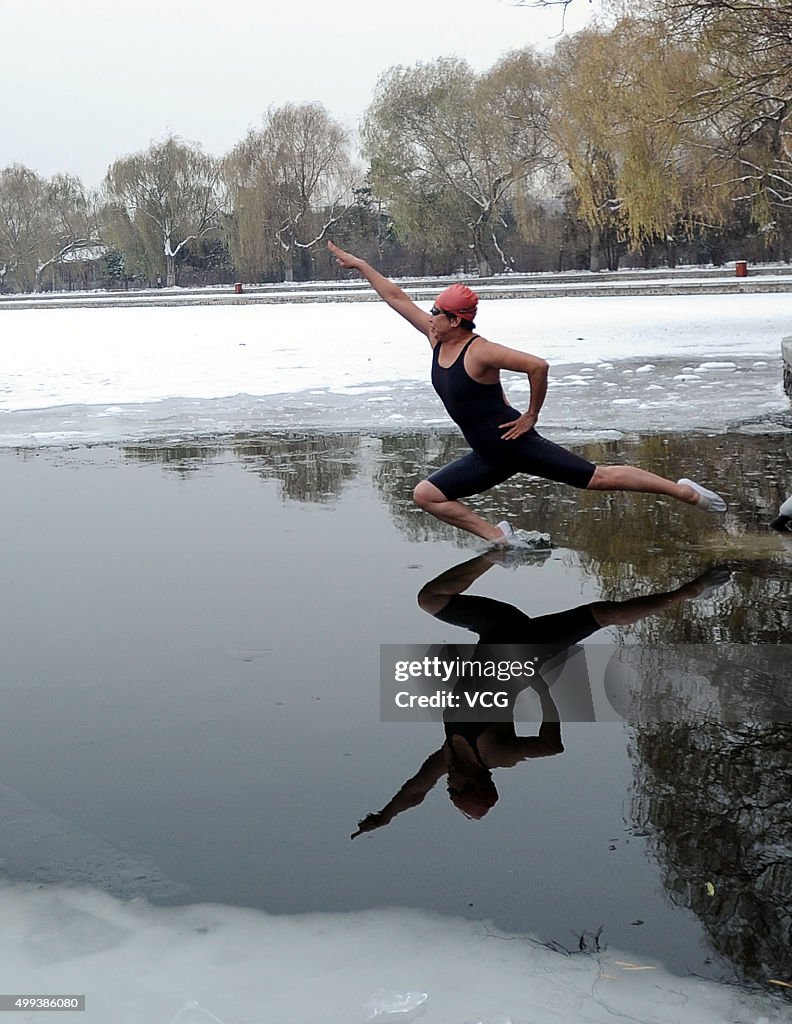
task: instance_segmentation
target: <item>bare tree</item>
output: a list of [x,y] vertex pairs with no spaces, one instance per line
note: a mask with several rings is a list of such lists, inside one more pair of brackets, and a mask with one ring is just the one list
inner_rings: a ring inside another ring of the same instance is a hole
[[565,40],[555,48],[550,69],[552,99],[551,134],[566,164],[580,217],[590,230],[590,270],[599,271],[604,253],[609,270],[618,264],[617,242],[623,231],[618,175],[618,132],[615,126],[615,112],[610,102],[613,94],[614,53],[609,49],[607,34],[595,31],[579,34]]
[[591,269],[599,269],[600,251],[606,252],[610,269],[616,265],[615,245],[625,243],[635,250],[655,241],[672,241],[680,233],[689,236],[708,224],[720,222],[724,215],[724,198],[712,188],[706,168],[712,138],[705,125],[678,118],[676,113],[687,105],[690,96],[709,87],[709,69],[694,46],[670,37],[659,23],[624,17],[611,27],[586,29],[556,45],[552,65],[554,107],[551,132],[567,163],[580,214],[591,231]]
[[97,241],[93,202],[79,179],[68,175],[56,175],[50,180],[21,165],[13,165],[0,172],[0,283],[11,279],[19,290],[41,289],[45,269],[58,265],[68,254]]
[[[645,20],[671,44],[688,51],[697,50],[703,79],[678,94],[676,106],[665,110],[657,118],[681,131],[693,127],[698,133],[695,158],[698,176],[708,181],[716,207],[724,198],[749,207],[755,223],[767,238],[790,228],[792,207],[792,0],[605,0],[605,8],[611,15]],[[565,15],[574,0],[517,0],[519,6],[557,8]],[[652,95],[644,83],[636,92],[641,97]]]
[[353,203],[358,174],[351,159],[349,133],[318,103],[288,104],[267,111],[262,129],[251,130],[224,160],[224,174],[232,199],[234,222],[231,241],[235,259],[249,272],[279,267],[287,280],[293,280],[297,263],[310,257],[310,252]]
[[643,5],[674,37],[693,40],[712,70],[710,86],[691,96],[690,101],[678,116],[708,125],[716,142],[712,148],[713,159],[726,167],[720,183],[728,187],[733,198],[750,201],[759,223],[770,228],[780,209],[792,209],[792,0],[651,0]]
[[109,169],[104,182],[108,200],[145,241],[153,231],[165,260],[166,286],[173,287],[176,282],[176,257],[186,244],[218,228],[220,215],[225,204],[218,161],[204,152],[198,144],[188,144],[172,135],[160,142],[154,143],[146,151],[119,159]]
[[98,240],[98,231],[95,196],[88,194],[79,178],[69,175],[57,174],[46,185],[46,224],[38,249],[39,258],[36,270],[37,288],[41,287],[44,271],[59,265],[69,256],[79,250],[96,244]]
[[523,184],[550,164],[545,104],[541,89],[541,58],[526,49],[505,59],[487,75],[477,76],[466,62],[451,57],[407,68],[396,66],[382,76],[374,100],[365,115],[362,136],[371,163],[373,188],[387,201],[398,230],[416,235],[415,211],[421,210],[423,234],[443,236],[451,226],[457,236],[463,231],[482,277],[491,273],[491,255],[497,251],[505,267],[510,266],[497,239],[504,224],[504,211],[518,184]]
[[[576,0],[514,0],[514,5],[519,7],[536,8],[555,8],[559,10],[560,16],[560,31],[564,32],[567,12]],[[578,0],[578,2],[585,2],[585,0]],[[592,0],[588,0],[589,5]]]
[[45,182],[32,170],[18,164],[5,168],[0,174],[0,281],[13,280],[21,290],[30,290],[34,287],[38,244],[41,229],[40,214],[45,188]]

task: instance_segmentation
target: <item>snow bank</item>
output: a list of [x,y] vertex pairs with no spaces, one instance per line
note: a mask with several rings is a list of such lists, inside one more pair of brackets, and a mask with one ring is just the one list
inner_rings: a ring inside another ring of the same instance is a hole
[[[420,428],[437,421],[440,405],[429,384],[430,351],[423,337],[379,303],[154,308],[2,310],[0,350],[4,371],[0,384],[0,448],[192,438],[276,429],[389,429],[405,423]],[[489,338],[545,356],[551,362],[551,387],[540,423],[555,441],[601,435],[604,423],[622,432],[722,429],[736,416],[757,418],[789,407],[781,384],[780,339],[792,314],[792,294],[714,296],[486,300],[481,303],[480,326]],[[524,378],[506,374],[504,383],[517,404],[529,388]]]
[[[313,305],[4,311],[0,315],[4,377],[0,390],[0,409],[17,410],[79,404],[118,404],[159,401],[170,397],[217,398],[238,394],[267,395],[318,388],[343,388],[386,381],[426,380],[429,352],[423,338],[379,303]],[[718,296],[496,300],[481,303],[479,328],[490,338],[544,355],[554,366],[580,362],[691,355],[717,363],[744,356],[778,358],[780,339],[792,315],[792,294],[752,295]]]
[[[212,1020],[227,1024],[362,1024],[372,1010],[364,1008],[377,991],[426,993],[429,997],[415,1012],[427,1024],[463,1024],[470,1021],[510,1020],[515,1024],[605,1024],[619,1019],[652,1024],[780,1024],[787,1009],[768,998],[698,979],[673,977],[656,964],[635,962],[615,952],[569,956],[548,949],[532,938],[501,934],[485,924],[398,909],[358,913],[274,916],[258,911],[213,905],[161,908],[141,902],[123,903],[97,891],[5,885],[0,889],[3,923],[0,951],[4,991],[86,995],[85,1024],[209,1024]],[[21,1013],[13,1019],[29,1021],[49,1019],[40,1013]],[[400,1014],[379,1014],[376,1021],[414,1019]]]

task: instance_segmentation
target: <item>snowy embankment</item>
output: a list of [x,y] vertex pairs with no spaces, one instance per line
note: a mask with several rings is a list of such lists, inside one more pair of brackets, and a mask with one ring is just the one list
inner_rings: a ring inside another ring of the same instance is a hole
[[[275,916],[258,911],[209,905],[169,908],[117,901],[101,892],[5,885],[1,890],[4,928],[0,946],[4,973],[15,991],[86,995],[86,1024],[160,1022],[164,1024],[342,1024],[420,1020],[425,1024],[605,1024],[618,1020],[660,1024],[781,1024],[789,1009],[769,998],[699,979],[673,977],[655,963],[637,962],[611,950],[597,955],[563,955],[530,938],[499,933],[487,925],[414,910]],[[24,1013],[14,1019],[44,1021],[41,1013]]]
[[[597,273],[580,271],[524,273],[500,275],[469,281],[480,296],[492,299],[558,297],[669,295],[792,292],[792,274],[788,264],[775,265],[769,264],[753,269],[750,276],[736,277],[734,267],[687,267],[673,269],[601,271]],[[155,289],[123,291],[72,291],[0,295],[0,310],[11,309],[133,307],[205,305],[235,305],[277,303],[363,302],[379,300],[370,286],[357,275],[343,280]],[[430,301],[446,284],[461,278],[454,276],[442,278],[402,278],[397,282],[417,301]]]
[[[2,380],[0,384],[0,444],[52,444],[212,433],[299,425],[302,413],[311,425],[370,427],[408,425],[417,427],[442,417],[442,408],[428,393],[429,352],[420,335],[379,303],[160,308],[9,310],[2,312]],[[545,356],[552,366],[551,395],[542,418],[544,428],[691,429],[724,423],[726,418],[759,416],[784,407],[780,363],[780,341],[792,321],[792,294],[755,295],[482,300],[477,325],[486,337]],[[518,404],[523,380],[508,386]]]

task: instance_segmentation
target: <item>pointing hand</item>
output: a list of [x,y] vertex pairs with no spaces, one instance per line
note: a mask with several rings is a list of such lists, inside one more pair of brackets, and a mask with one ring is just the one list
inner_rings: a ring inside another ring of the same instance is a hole
[[361,263],[360,259],[344,251],[335,245],[330,241],[328,241],[328,249],[335,258],[338,265],[345,269],[357,269]]

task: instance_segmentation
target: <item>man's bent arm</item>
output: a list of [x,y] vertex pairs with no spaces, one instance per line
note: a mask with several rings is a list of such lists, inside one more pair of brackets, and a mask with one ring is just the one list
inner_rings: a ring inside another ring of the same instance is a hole
[[530,381],[530,406],[517,420],[500,425],[504,431],[503,440],[510,440],[520,436],[534,427],[544,403],[547,392],[549,365],[547,361],[537,356],[484,340],[476,349],[475,358],[480,361],[482,368],[491,368],[525,373]]
[[535,421],[538,417],[546,398],[548,382],[548,365],[543,359],[526,371],[530,384],[530,404],[527,412]]

